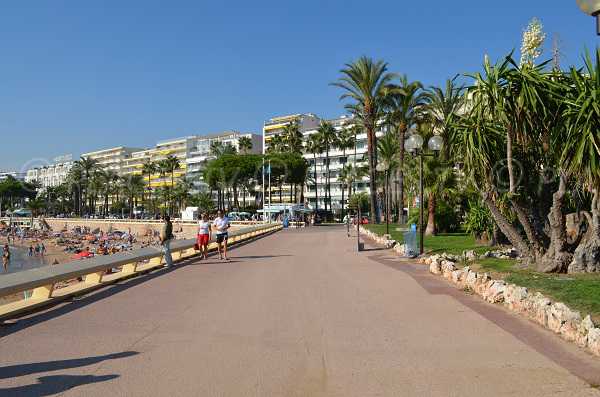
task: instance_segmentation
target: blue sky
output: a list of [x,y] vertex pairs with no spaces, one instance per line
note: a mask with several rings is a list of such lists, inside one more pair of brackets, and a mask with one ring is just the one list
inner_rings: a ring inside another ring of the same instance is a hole
[[79,1],[41,0],[4,3],[0,17],[0,169],[22,169],[34,159],[50,159],[61,154],[82,152],[121,145],[152,146],[157,140],[193,134],[211,133],[227,129],[260,132],[264,120],[275,115],[309,111],[326,118],[343,114],[339,89],[328,85],[337,78],[342,65],[364,55],[387,60],[392,71],[403,73],[428,85],[439,84],[458,73],[478,70],[485,52],[495,59],[520,46],[521,32],[534,15],[541,19],[548,36],[546,56],[550,53],[552,35],[559,34],[563,65],[579,64],[584,48],[594,49],[600,42],[595,35],[593,20],[578,10],[575,0],[550,1],[540,0],[489,2],[471,0],[439,1],[356,1],[352,0],[252,1]]

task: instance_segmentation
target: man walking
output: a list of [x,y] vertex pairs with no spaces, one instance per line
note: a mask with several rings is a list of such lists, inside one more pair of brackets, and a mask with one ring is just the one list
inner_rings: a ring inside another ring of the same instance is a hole
[[173,226],[168,215],[164,215],[164,222],[160,237],[160,241],[162,245],[163,249],[164,256],[167,268],[172,268],[173,264],[170,247],[171,240],[173,239]]
[[227,256],[227,250],[228,230],[230,226],[229,220],[220,209],[217,213],[217,217],[214,221],[213,224],[216,230],[216,241],[218,245],[218,249],[220,258],[221,259],[229,260]]

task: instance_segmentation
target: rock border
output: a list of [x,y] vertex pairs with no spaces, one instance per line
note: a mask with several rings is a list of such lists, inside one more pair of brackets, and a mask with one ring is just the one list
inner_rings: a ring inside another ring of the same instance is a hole
[[457,259],[455,255],[440,254],[425,257],[418,260],[418,262],[429,266],[429,272],[442,277],[450,282],[459,289],[471,291],[489,303],[501,304],[510,311],[525,317],[558,335],[563,339],[585,349],[594,355],[600,357],[600,328],[596,327],[589,315],[582,319],[580,312],[571,309],[562,302],[555,302],[538,292],[534,293],[529,292],[527,288],[507,283],[503,280],[493,280],[488,273],[479,273],[471,270],[469,266],[459,269],[456,265]]
[[395,240],[391,239],[389,235],[385,235],[381,236],[363,227],[359,228],[361,236],[362,234],[373,240],[378,244],[383,246],[387,249],[393,249],[393,251],[400,255],[404,255],[405,251],[405,244],[400,244]]

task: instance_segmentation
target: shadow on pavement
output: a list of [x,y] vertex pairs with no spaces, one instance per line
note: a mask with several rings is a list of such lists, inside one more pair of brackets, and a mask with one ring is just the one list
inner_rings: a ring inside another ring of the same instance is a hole
[[[0,379],[4,379],[23,376],[37,373],[61,370],[92,365],[103,361],[124,358],[139,354],[139,352],[133,351],[124,351],[126,352],[114,353],[105,355],[72,359],[71,359],[23,364],[0,367]],[[2,395],[2,389],[0,389],[0,395]]]
[[290,257],[293,255],[266,255],[262,256],[232,256],[231,259],[266,259],[273,258],[286,257]]
[[91,375],[64,375],[46,376],[38,378],[38,383],[24,386],[19,386],[10,388],[0,389],[0,395],[4,396],[25,397],[38,397],[49,396],[64,392],[75,387],[87,384],[102,382],[114,379],[120,376],[113,374],[111,375],[103,375],[99,376]]
[[362,252],[379,251],[384,251],[388,249],[382,247],[378,247],[376,248],[363,248]]

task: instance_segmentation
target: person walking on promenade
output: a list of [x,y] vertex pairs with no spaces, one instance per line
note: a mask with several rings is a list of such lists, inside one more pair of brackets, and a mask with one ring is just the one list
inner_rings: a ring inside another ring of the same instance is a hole
[[208,248],[208,244],[211,238],[211,225],[207,213],[203,213],[198,223],[198,227],[197,244],[203,259],[207,259]]
[[171,253],[170,245],[173,238],[173,226],[169,216],[165,214],[164,218],[164,222],[162,230],[161,229],[160,239],[163,249],[164,256],[167,268],[172,268],[173,264]]
[[229,260],[227,256],[227,250],[228,230],[230,227],[229,220],[220,209],[217,213],[217,218],[214,220],[213,225],[216,230],[216,239],[218,246],[219,255],[221,259]]
[[3,266],[5,274],[7,271],[8,273],[8,268],[10,261],[10,250],[8,244],[5,244],[3,248],[2,259]]

